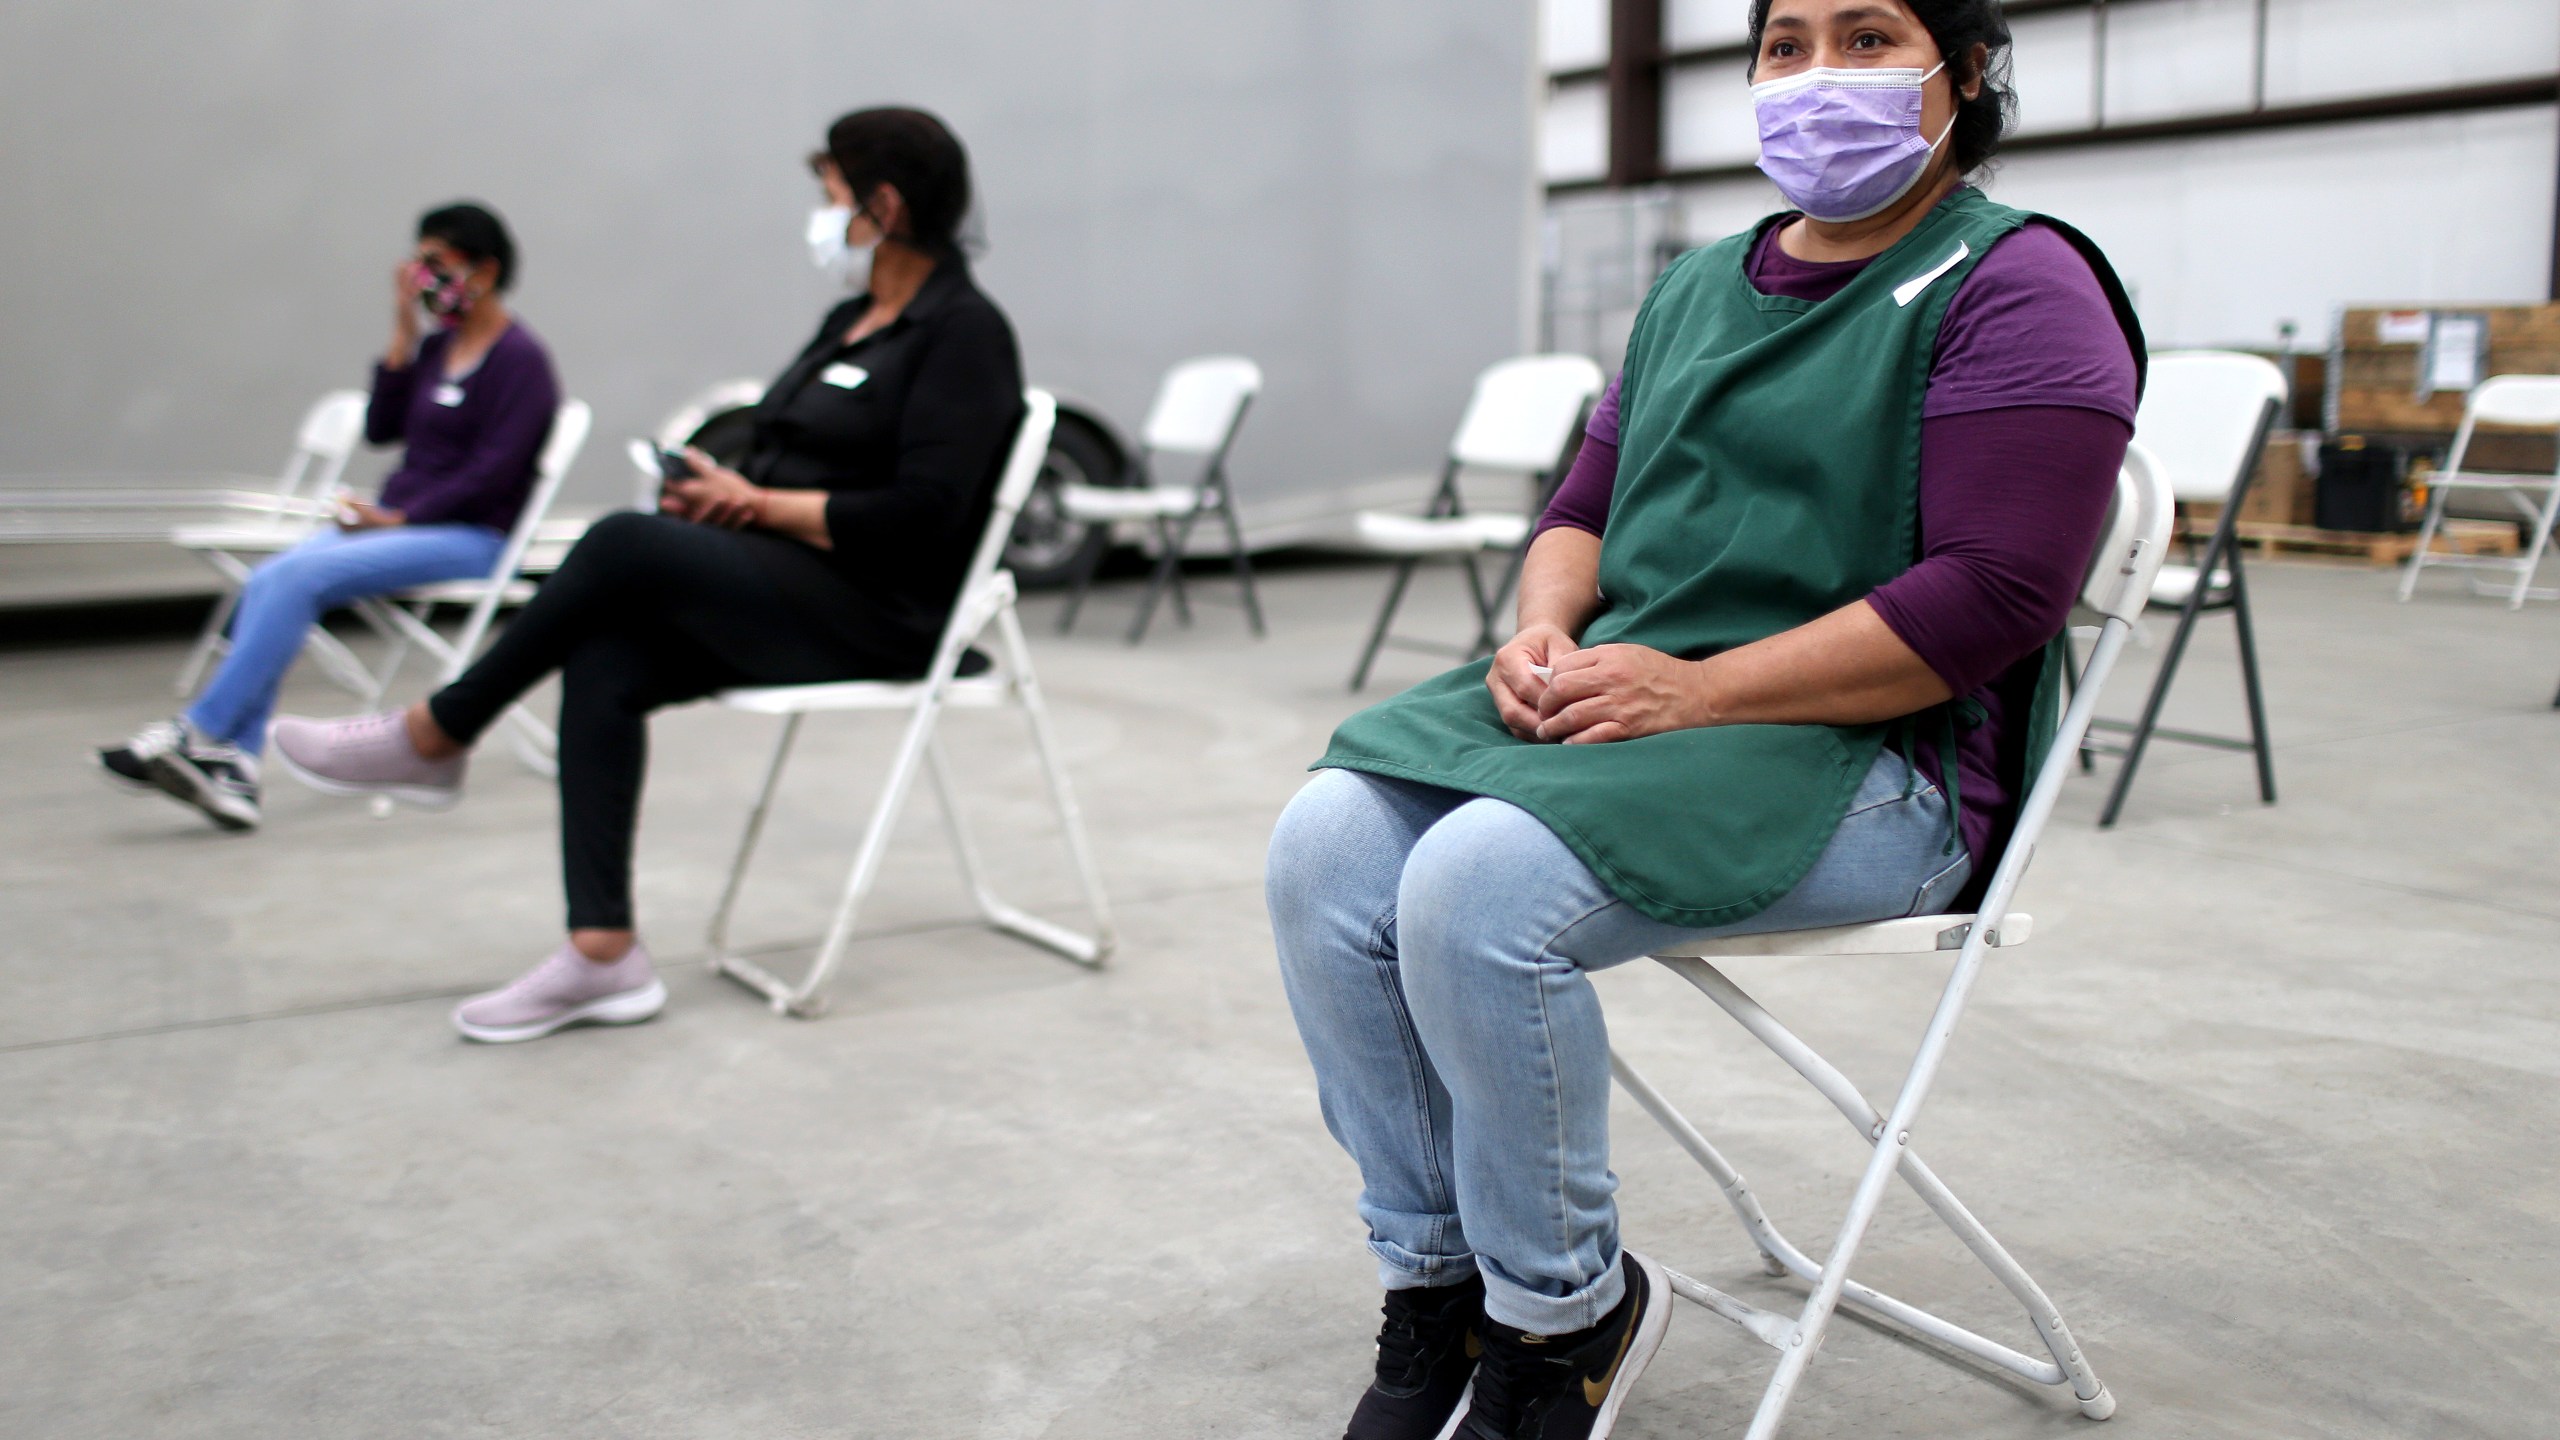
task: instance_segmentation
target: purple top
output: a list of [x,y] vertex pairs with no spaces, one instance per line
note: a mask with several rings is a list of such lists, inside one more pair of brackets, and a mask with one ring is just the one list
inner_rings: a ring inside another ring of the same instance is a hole
[[[2012,820],[2025,747],[2010,716],[2022,717],[2033,693],[2035,653],[2062,627],[2096,541],[2132,429],[2137,396],[2134,361],[2105,291],[2070,241],[2049,227],[2031,224],[1992,247],[1951,302],[1939,332],[1924,409],[1917,503],[1923,556],[1911,569],[1867,597],[1880,616],[1954,691],[1983,705],[1985,723],[1957,736],[1964,839],[1987,882],[1990,859]],[[1587,440],[1539,525],[1604,533],[1617,467],[1618,387],[1613,383],[1587,428]],[[1754,249],[1747,271],[1759,291],[1819,303],[1842,290],[1869,262],[1808,263],[1785,255],[1772,225]],[[1924,739],[1918,763],[1934,783],[1942,779],[1935,746]]]
[[404,513],[411,524],[470,523],[505,532],[513,527],[526,501],[561,397],[546,349],[521,322],[512,322],[468,375],[448,377],[443,363],[454,332],[439,330],[425,338],[411,364],[397,371],[376,363],[365,428],[368,441],[377,445],[406,440],[402,463],[384,481],[378,504]]

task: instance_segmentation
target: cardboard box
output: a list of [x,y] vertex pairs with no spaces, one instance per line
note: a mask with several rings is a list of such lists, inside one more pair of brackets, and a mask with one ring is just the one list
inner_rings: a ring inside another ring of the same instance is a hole
[[2311,463],[2320,439],[2316,432],[2278,431],[2271,433],[2257,475],[2242,505],[2242,521],[2287,525],[2309,525],[2313,523],[2316,486]]
[[2486,357],[2477,370],[2481,377],[2503,374],[2560,374],[2560,303],[2537,305],[2455,305],[2355,308],[2342,311],[2329,368],[2326,427],[2333,434],[2365,434],[2422,446],[2431,441],[2447,446],[2462,421],[2468,390],[2428,387],[2424,370],[2436,315],[2476,315],[2486,318]]

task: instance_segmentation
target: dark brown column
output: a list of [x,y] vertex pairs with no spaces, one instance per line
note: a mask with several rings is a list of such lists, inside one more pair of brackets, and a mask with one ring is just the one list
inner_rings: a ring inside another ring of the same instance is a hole
[[1616,188],[1650,184],[1661,176],[1663,0],[1611,0],[1610,55],[1607,72],[1609,99],[1609,183]]
[[2560,193],[2556,191],[2552,242],[2550,300],[2560,303]]

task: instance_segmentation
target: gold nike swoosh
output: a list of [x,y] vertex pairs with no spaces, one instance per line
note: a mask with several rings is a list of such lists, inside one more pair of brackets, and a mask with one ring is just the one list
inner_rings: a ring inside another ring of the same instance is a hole
[[1466,1332],[1464,1343],[1465,1357],[1470,1360],[1480,1359],[1482,1354],[1482,1345],[1479,1335],[1471,1329]]
[[1596,1409],[1603,1403],[1630,1347],[1633,1333],[1641,1318],[1641,1309],[1631,1317],[1621,1339],[1621,1343],[1608,1369],[1595,1381],[1587,1377],[1582,1380],[1583,1393],[1587,1404]]

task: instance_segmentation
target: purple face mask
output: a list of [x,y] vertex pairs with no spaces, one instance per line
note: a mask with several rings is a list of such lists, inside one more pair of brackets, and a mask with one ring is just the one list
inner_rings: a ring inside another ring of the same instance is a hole
[[1936,148],[1952,129],[1952,120],[1935,142],[1921,138],[1921,114],[1925,83],[1945,66],[1924,72],[1913,68],[1819,68],[1752,87],[1762,149],[1759,167],[1797,208],[1815,219],[1836,223],[1866,219],[1893,205],[1920,181]]

